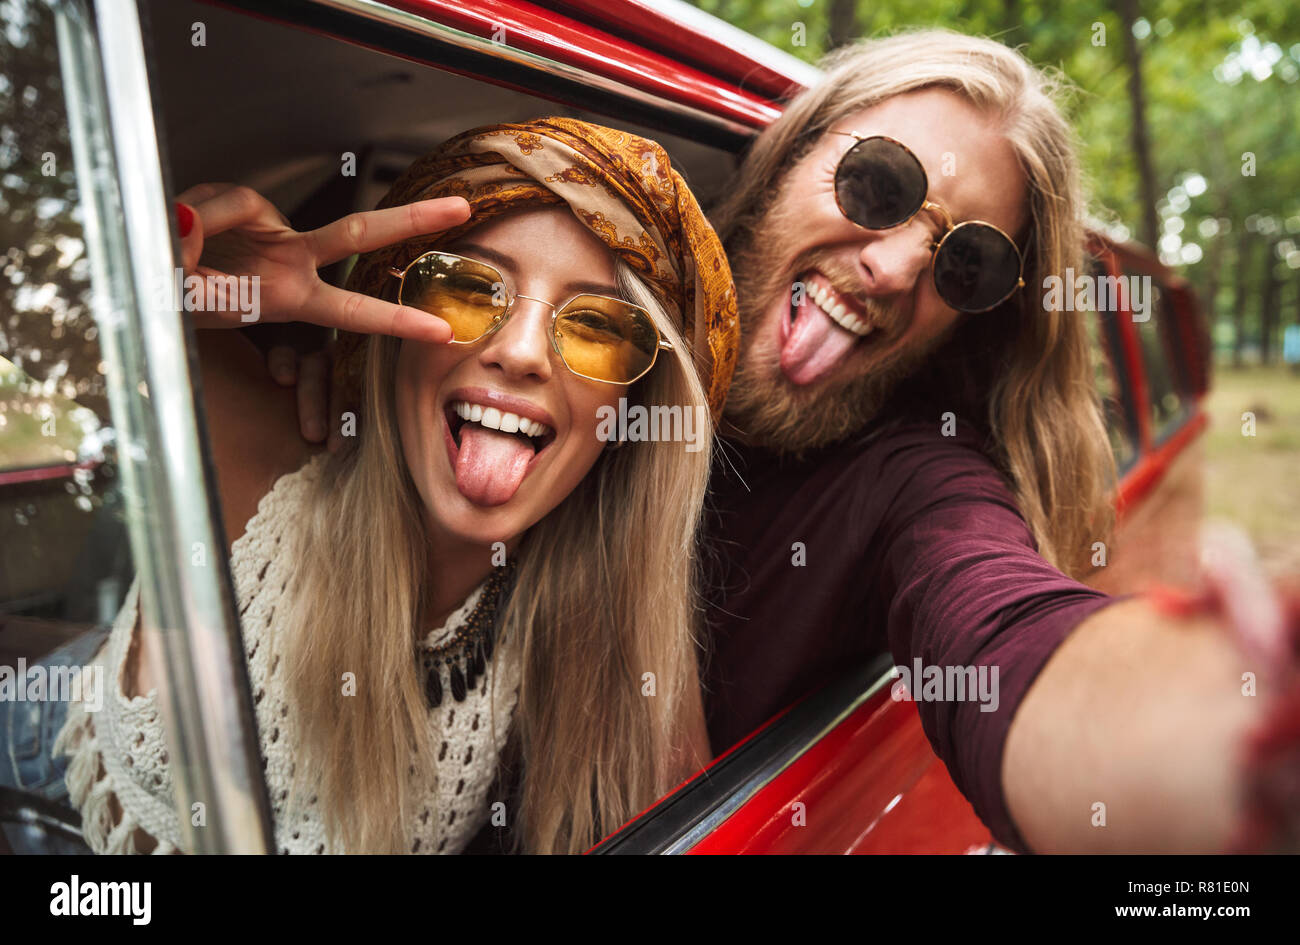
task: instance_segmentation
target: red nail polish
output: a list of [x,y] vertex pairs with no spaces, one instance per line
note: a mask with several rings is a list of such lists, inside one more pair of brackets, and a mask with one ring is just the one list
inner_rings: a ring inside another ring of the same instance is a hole
[[188,206],[182,203],[176,202],[176,210],[180,235],[183,238],[187,237],[192,230],[194,219],[194,211]]

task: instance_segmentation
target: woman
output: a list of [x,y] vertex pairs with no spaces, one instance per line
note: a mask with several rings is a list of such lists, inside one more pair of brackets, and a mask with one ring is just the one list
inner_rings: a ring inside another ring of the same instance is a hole
[[[734,294],[722,248],[661,148],[635,136],[567,118],[477,129],[454,138],[409,168],[377,210],[306,235],[291,232],[269,205],[244,189],[191,191],[198,215],[183,242],[188,270],[261,275],[263,316],[392,330],[408,337],[348,335],[339,346],[340,380],[360,392],[361,416],[343,415],[344,448],[302,462],[293,412],[264,387],[256,357],[231,333],[216,333],[204,352],[204,385],[275,828],[281,852],[385,851],[458,852],[486,820],[491,786],[511,779],[503,758],[518,760],[517,799],[505,814],[527,852],[579,852],[642,809],[707,758],[694,645],[694,536],[708,474],[709,451],[687,452],[680,443],[603,443],[597,436],[598,413],[619,401],[721,407],[735,354]],[[101,714],[73,710],[56,746],[69,754],[68,788],[96,851],[175,850],[179,843],[161,728],[144,658],[132,658],[137,592],[133,589],[102,656],[115,686]],[[318,265],[364,249],[344,291],[311,282]],[[209,312],[199,324],[220,324],[225,316]],[[429,222],[453,225],[429,237]]]

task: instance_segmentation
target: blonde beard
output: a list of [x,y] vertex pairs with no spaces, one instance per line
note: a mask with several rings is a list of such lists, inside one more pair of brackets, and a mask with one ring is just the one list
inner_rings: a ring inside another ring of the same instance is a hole
[[874,419],[901,381],[906,378],[915,359],[892,358],[890,363],[873,368],[870,373],[835,383],[826,383],[804,388],[792,384],[784,376],[776,359],[755,354],[753,340],[742,337],[742,351],[732,382],[725,413],[728,423],[752,442],[783,452],[797,455],[844,439],[865,427]]

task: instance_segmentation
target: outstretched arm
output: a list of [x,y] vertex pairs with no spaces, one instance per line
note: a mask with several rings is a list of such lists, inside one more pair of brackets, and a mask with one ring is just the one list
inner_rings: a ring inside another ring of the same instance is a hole
[[1028,848],[1038,852],[1222,852],[1234,841],[1243,819],[1243,753],[1250,734],[1261,721],[1272,694],[1243,695],[1243,673],[1266,674],[1238,648],[1218,620],[1210,617],[1174,618],[1160,612],[1146,600],[1122,601],[1089,616],[1056,651],[1024,698],[1007,735],[1002,774],[1007,806]]
[[[1171,609],[1150,598],[1114,600],[1061,574],[1039,556],[1008,488],[978,450],[936,446],[924,431],[894,444],[890,462],[906,465],[907,474],[887,497],[890,512],[881,534],[892,537],[877,559],[887,598],[890,646],[899,665],[978,667],[993,678],[995,698],[983,704],[961,696],[917,701],[924,728],[957,783],[1002,844],[1038,852],[1216,852],[1238,843],[1250,767],[1245,754],[1260,724],[1285,706],[1280,689],[1296,684],[1282,611],[1258,574],[1210,561],[1208,607]],[[1294,778],[1297,762],[1282,761],[1280,776]]]

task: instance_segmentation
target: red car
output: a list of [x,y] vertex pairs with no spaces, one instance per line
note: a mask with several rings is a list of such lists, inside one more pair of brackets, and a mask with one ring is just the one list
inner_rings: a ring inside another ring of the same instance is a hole
[[[169,707],[181,807],[193,796],[212,797],[211,829],[193,832],[194,849],[205,852],[266,851],[270,823],[226,568],[190,568],[190,546],[220,534],[201,418],[195,411],[184,327],[179,321],[143,325],[142,272],[173,251],[169,209],[175,188],[206,180],[237,180],[267,195],[300,230],[370,206],[413,157],[467,126],[559,112],[634,130],[662,141],[706,207],[726,188],[746,144],[781,112],[783,99],[818,77],[816,70],[680,2],[479,0],[471,7],[453,0],[228,0],[220,5],[179,0],[107,0],[93,21],[67,2],[51,29],[68,110],[79,191],[65,210],[90,250],[89,282],[99,294],[96,350],[69,358],[102,362],[84,392],[75,384],[63,413],[87,407],[99,432],[55,456],[12,459],[0,426],[0,520],[6,522],[0,573],[0,658],[33,660],[89,628],[110,622],[135,562],[168,624]],[[996,852],[990,836],[932,751],[913,704],[890,699],[892,658],[884,652],[788,708],[659,803],[595,847],[591,853]],[[1096,366],[1120,470],[1121,535],[1096,583],[1117,592],[1125,581],[1185,576],[1199,501],[1195,474],[1209,364],[1206,328],[1191,291],[1144,250],[1092,235],[1093,264],[1111,275],[1150,274],[1160,294],[1150,319],[1137,323],[1126,310],[1096,315]],[[0,818],[46,836],[76,836],[76,822],[35,798],[0,794]],[[19,371],[31,383],[45,379],[40,362],[28,357]],[[811,808],[835,811],[835,817],[802,817]],[[1134,555],[1158,542],[1171,553]],[[38,338],[27,348],[58,347],[55,339]]]

